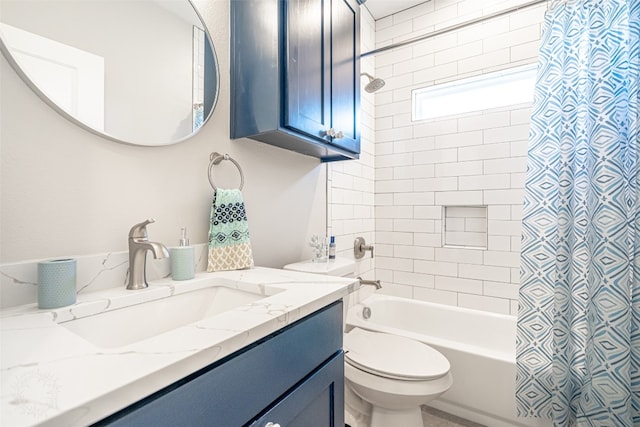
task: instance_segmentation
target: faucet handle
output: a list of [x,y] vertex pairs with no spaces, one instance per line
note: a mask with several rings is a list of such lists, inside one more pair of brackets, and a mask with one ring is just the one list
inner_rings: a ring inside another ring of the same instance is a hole
[[371,251],[371,258],[375,257],[374,256],[374,245],[367,245],[365,239],[361,237],[357,237],[354,242],[354,255],[355,259],[360,259],[364,257],[366,251]]
[[364,247],[363,245],[363,250],[370,250],[371,254],[371,258],[374,258],[374,246],[372,245],[365,245]]
[[140,239],[148,240],[148,236],[146,226],[151,223],[155,223],[155,219],[150,218],[142,222],[137,224],[133,226],[130,230],[129,234],[129,238]]

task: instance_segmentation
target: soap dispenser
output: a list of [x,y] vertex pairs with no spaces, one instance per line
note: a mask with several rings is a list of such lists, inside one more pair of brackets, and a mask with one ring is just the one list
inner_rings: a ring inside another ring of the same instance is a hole
[[195,275],[195,251],[194,247],[189,245],[189,240],[187,236],[186,226],[181,229],[181,235],[178,247],[174,247],[170,249],[171,269],[172,279],[178,281],[192,279]]

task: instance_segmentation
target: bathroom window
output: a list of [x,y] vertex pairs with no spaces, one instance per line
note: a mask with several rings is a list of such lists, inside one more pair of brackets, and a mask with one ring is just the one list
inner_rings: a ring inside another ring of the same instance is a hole
[[452,247],[479,248],[486,249],[487,245],[487,206],[445,206],[443,214],[444,222],[443,227],[444,245]]
[[412,120],[416,121],[466,113],[525,103],[532,102],[536,72],[535,64],[509,69],[414,90],[412,94]]

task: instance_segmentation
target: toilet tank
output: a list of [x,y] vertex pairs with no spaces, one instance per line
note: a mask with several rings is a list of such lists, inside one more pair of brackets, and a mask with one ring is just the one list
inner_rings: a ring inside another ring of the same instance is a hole
[[329,262],[313,262],[310,260],[289,264],[284,266],[283,269],[301,272],[312,273],[335,276],[346,277],[355,277],[356,267],[355,261],[347,258],[336,257],[336,259]]

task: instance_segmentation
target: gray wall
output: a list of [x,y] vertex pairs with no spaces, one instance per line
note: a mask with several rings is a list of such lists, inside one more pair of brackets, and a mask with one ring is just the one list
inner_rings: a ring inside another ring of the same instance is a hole
[[[94,135],[72,124],[52,110],[31,91],[14,72],[2,56],[0,64],[0,262],[80,255],[127,250],[127,232],[134,223],[152,216],[158,221],[149,227],[150,239],[176,245],[181,226],[188,226],[192,243],[206,243],[212,190],[206,178],[210,152],[228,153],[242,165],[246,180],[244,192],[256,264],[276,267],[311,256],[306,242],[311,234],[325,234],[326,166],[315,159],[245,139],[234,141],[229,140],[229,0],[202,0],[195,3],[211,32],[220,67],[220,96],[212,118],[196,136],[178,145],[148,148],[119,144]],[[225,188],[237,185],[237,173],[230,162],[213,169],[218,185]],[[150,103],[162,102],[157,99],[148,99]]]

